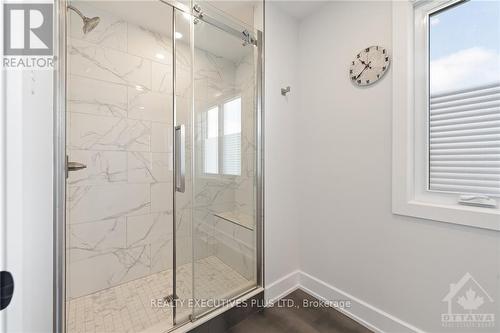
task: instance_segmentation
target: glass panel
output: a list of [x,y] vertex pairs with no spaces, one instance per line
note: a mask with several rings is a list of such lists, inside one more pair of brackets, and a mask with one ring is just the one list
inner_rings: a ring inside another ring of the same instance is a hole
[[469,0],[462,2],[431,15],[429,19],[430,23],[429,36],[430,70],[430,89],[431,95],[471,88],[499,82],[500,64],[500,1]]
[[66,252],[67,314],[67,332],[133,332],[160,327],[164,329],[172,326],[172,309],[163,306],[162,299],[173,293],[172,244],[172,118],[172,8],[159,1],[71,1],[72,6],[90,19],[86,24],[74,9],[68,9],[67,42],[67,153],[70,161],[85,164],[87,168],[70,172],[67,181]]
[[193,297],[193,270],[192,229],[192,200],[193,196],[192,157],[192,131],[193,108],[192,51],[191,29],[193,17],[174,8],[175,28],[175,106],[175,126],[184,126],[184,155],[179,151],[182,144],[178,135],[175,139],[176,158],[183,159],[185,167],[184,186],[184,191],[175,191],[174,199],[175,239],[175,270],[176,274],[174,284],[175,293],[177,298],[175,312],[175,325],[189,321],[191,313],[190,301]]
[[256,144],[255,139],[256,110],[255,95],[256,90],[255,65],[256,47],[244,44],[242,39],[200,20],[194,23],[194,97],[194,115],[195,123],[193,135],[194,140],[193,181],[193,226],[192,230],[194,271],[193,292],[195,302],[194,313],[195,317],[246,290],[256,285],[255,173]]

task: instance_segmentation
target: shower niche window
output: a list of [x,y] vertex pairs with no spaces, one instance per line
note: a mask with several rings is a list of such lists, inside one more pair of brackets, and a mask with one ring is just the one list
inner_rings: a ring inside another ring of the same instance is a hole
[[[227,300],[258,287],[258,170],[257,109],[259,49],[255,40],[246,40],[248,29],[229,19],[219,26],[217,20],[204,21],[211,16],[208,9],[203,18],[193,16],[189,8],[160,1],[71,1],[66,14],[66,61],[65,84],[66,153],[70,167],[66,181],[65,254],[65,326],[67,332],[105,331],[110,332],[161,332],[200,318],[214,308],[197,304],[221,304],[216,300]],[[249,33],[256,38],[257,30]]]
[[203,172],[207,175],[214,175],[237,176],[241,176],[241,97],[238,96],[224,102],[208,109],[202,116],[203,138]]

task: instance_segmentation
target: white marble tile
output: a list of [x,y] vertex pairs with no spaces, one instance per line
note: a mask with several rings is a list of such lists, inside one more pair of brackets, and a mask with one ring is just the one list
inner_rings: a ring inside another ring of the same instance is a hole
[[[151,300],[161,299],[172,292],[173,273],[171,268],[160,272],[85,296],[72,299],[67,303],[68,313],[68,332],[137,332],[147,329],[151,331],[169,329],[172,325],[172,313],[169,307],[164,308],[151,306]],[[195,262],[195,271],[194,276],[191,263],[179,266],[177,270],[177,295],[183,300],[194,299],[211,299],[215,298],[226,299],[252,286],[253,282],[246,279],[237,272],[216,257],[209,257]],[[188,315],[192,309],[186,306],[177,308],[178,318]],[[195,282],[195,291],[192,287],[193,277]]]
[[157,122],[172,123],[173,121],[173,97],[164,93],[159,93],[146,90],[138,90],[135,88],[128,88],[128,117],[132,119],[148,120]]
[[235,81],[236,86],[242,91],[247,89],[253,91],[255,86],[254,61],[254,57],[253,52],[249,52],[236,66]]
[[171,153],[152,153],[152,171],[153,179],[157,182],[173,182],[173,159]]
[[[240,293],[244,290],[249,288],[253,283],[243,277],[237,272],[218,258],[214,256],[194,261],[194,275],[193,273],[194,283],[193,294],[195,299],[227,299]],[[197,307],[196,312],[200,313],[204,309]]]
[[249,256],[239,251],[234,250],[234,248],[230,247],[224,243],[220,243],[216,248],[215,255],[227,265],[236,271],[245,278],[249,280],[256,280],[256,263],[254,255]]
[[158,123],[154,122],[152,123],[151,144],[151,152],[173,152],[173,132],[172,125],[163,123]]
[[151,272],[156,273],[168,269],[172,269],[173,255],[173,250],[172,237],[170,237],[165,240],[157,241],[151,244]]
[[[192,122],[192,113],[191,109],[193,104],[189,98],[181,97],[176,97],[176,118],[177,124],[183,124],[185,127],[186,133],[190,133],[191,126]],[[186,144],[189,145],[190,141],[190,136],[186,134]]]
[[173,186],[172,182],[162,182],[156,183],[151,184],[151,212],[164,212],[168,211],[172,209],[173,191]]
[[[172,64],[172,40],[170,37],[144,27],[138,26],[133,24],[129,24],[128,29],[128,53],[162,63],[167,64]],[[165,24],[167,24],[169,11],[165,8]]]
[[192,223],[193,215],[192,188],[192,182],[188,179],[186,179],[186,185],[184,193],[176,192],[176,221],[175,221],[177,236],[180,237],[192,237],[192,233],[193,221]]
[[191,236],[185,236],[177,235],[176,241],[176,245],[177,265],[184,265],[190,263],[192,263],[193,259],[193,250],[192,243],[193,245],[193,240]]
[[176,47],[176,60],[177,66],[182,66],[188,68],[192,67],[191,46],[188,39],[185,35],[183,39],[177,40]]
[[127,152],[128,180],[129,183],[151,183],[155,182],[152,171],[153,167],[152,160],[152,154],[149,152]]
[[70,114],[71,129],[69,137],[69,149],[114,150],[141,151],[150,151],[151,123],[142,121],[123,118],[99,116],[75,113]]
[[197,50],[195,52],[195,65],[194,69],[195,91],[195,98],[214,102],[222,96],[230,96],[235,94],[235,75],[236,67],[234,63],[223,58],[205,51]]
[[173,75],[172,64],[168,65],[155,62],[152,62],[152,91],[157,92],[173,95]]
[[87,168],[76,171],[69,172],[67,183],[69,186],[100,185],[108,183],[119,183],[127,181],[127,152],[108,151],[74,150],[68,150],[69,161],[77,162],[85,164]]
[[192,239],[193,247],[193,256],[195,260],[199,260],[211,256],[215,254],[215,244],[213,234],[213,228],[206,229],[196,228],[200,225],[195,225],[193,229],[193,241]]
[[145,183],[168,182],[173,182],[173,167],[172,154],[168,153],[159,153],[137,152],[128,152],[128,183]]
[[80,260],[85,259],[122,249],[126,247],[126,217],[99,221],[86,223],[74,224],[69,226],[69,249],[72,263]]
[[112,184],[100,186],[75,186],[69,187],[68,196],[69,214],[69,223],[76,223],[101,220],[125,216],[140,215],[149,213],[151,204],[150,189],[150,184]]
[[83,33],[83,23],[78,14],[68,10],[69,31],[72,38],[84,40],[98,45],[123,51],[127,51],[127,22],[110,13],[99,8],[84,1],[75,1],[72,4],[89,18],[98,16],[100,19],[99,24],[90,32],[86,34]]
[[127,89],[124,85],[86,78],[81,76],[71,75],[69,80],[68,91],[68,108],[70,112],[75,112],[99,115],[122,117],[127,117]]
[[218,209],[222,209],[227,210],[227,207],[223,206],[218,208],[215,207],[229,203],[234,203],[235,191],[238,185],[235,179],[222,177],[218,177],[216,178],[199,178],[195,185],[194,192],[195,190],[195,202],[198,207],[205,207],[214,211],[218,211]]
[[245,228],[222,219],[216,218],[214,229],[214,255],[218,256],[223,261],[241,274],[249,279],[254,278],[256,265],[255,260],[255,254],[256,252],[254,231]]
[[149,89],[151,88],[151,62],[150,60],[135,56],[119,51],[114,50],[76,39],[72,39],[68,45],[69,61],[69,72],[73,74],[105,81],[126,84],[133,87],[139,85]]
[[119,249],[112,252],[96,256],[71,263],[69,269],[69,276],[72,281],[71,290],[71,298],[83,296],[101,290],[112,287],[120,283],[126,282],[145,275],[149,274],[150,268],[150,251],[149,246],[140,246],[132,249]]
[[165,241],[172,238],[172,208],[166,212],[127,217],[127,247],[134,247],[140,245],[148,245],[156,242]]
[[[198,96],[202,96],[205,97],[204,93],[206,92],[205,86],[199,84],[198,80],[194,82],[198,85],[195,85],[195,92],[192,91],[193,87],[192,85],[193,81],[192,75],[191,68],[186,66],[178,65],[176,68],[176,76],[175,81],[176,85],[175,88],[175,96],[181,96],[186,98],[190,98],[194,95],[198,98],[202,98]],[[207,83],[204,80],[203,83]]]

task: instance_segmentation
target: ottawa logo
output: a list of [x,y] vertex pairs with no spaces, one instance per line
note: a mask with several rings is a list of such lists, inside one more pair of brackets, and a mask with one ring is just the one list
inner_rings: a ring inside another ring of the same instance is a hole
[[492,306],[494,302],[492,298],[482,286],[474,279],[470,273],[466,273],[457,283],[450,284],[450,288],[448,294],[444,297],[442,301],[447,303],[448,307],[447,313],[441,314],[442,327],[452,327],[457,328],[461,327],[468,328],[474,327],[479,328],[495,326],[495,314],[492,312],[482,310]]

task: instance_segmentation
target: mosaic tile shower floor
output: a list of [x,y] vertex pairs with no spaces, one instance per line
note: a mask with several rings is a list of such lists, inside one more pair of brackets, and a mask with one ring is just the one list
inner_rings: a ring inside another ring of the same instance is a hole
[[[160,327],[164,330],[172,327],[172,309],[168,307],[152,307],[152,300],[158,300],[172,293],[172,270],[170,269],[88,295],[70,300],[67,304],[67,331],[73,333],[93,332],[98,333],[105,332],[130,333],[143,331],[153,326]],[[215,297],[223,297],[229,293],[238,291],[251,282],[216,257],[212,256],[195,262],[195,299],[209,299]],[[177,292],[180,299],[192,299],[192,264],[185,264],[177,269]],[[189,315],[191,308],[178,308],[177,319]]]

